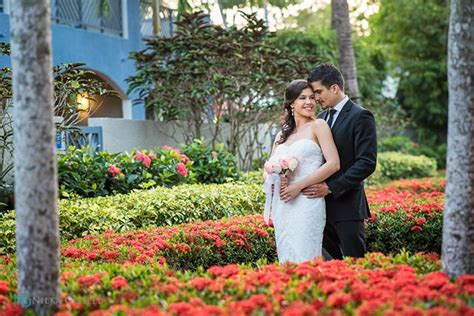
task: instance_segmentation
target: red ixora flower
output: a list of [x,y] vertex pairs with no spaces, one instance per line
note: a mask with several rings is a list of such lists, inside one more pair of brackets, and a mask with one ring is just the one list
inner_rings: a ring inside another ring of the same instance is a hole
[[119,289],[124,287],[128,285],[127,280],[122,276],[116,276],[111,280],[112,288],[115,289]]
[[423,228],[419,226],[416,225],[411,227],[411,231],[419,232],[423,230]]
[[178,173],[184,177],[187,176],[188,171],[185,165],[183,164],[185,163],[180,162],[176,164],[176,169]]
[[151,158],[149,157],[145,154],[139,151],[135,154],[134,159],[141,162],[144,167],[149,168],[151,164]]
[[108,168],[108,171],[111,176],[114,177],[121,174],[121,170],[114,165],[112,164],[110,164]]
[[421,226],[426,223],[427,220],[423,217],[422,217],[418,219],[417,219],[415,223],[416,225]]
[[0,294],[7,294],[9,291],[9,283],[6,281],[0,281]]

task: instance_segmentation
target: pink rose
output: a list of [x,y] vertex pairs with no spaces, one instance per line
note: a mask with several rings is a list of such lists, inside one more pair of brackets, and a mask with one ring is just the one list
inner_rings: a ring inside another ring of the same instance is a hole
[[212,151],[211,154],[212,157],[215,158],[219,155],[218,154],[216,151]]
[[272,163],[271,163],[267,161],[266,161],[264,165],[264,170],[268,173],[266,174],[271,174],[273,171],[273,167]]
[[148,155],[151,159],[156,159],[157,156],[155,152],[151,151]]
[[281,159],[279,162],[281,167],[283,168],[281,169],[288,169],[289,165],[289,163],[287,159]]
[[151,164],[151,159],[145,154],[139,151],[135,154],[134,159],[138,161],[139,161],[147,168],[149,168]]
[[187,176],[188,171],[185,165],[183,164],[185,163],[180,162],[178,164],[177,162],[176,168],[177,172],[182,176],[184,177]]
[[121,170],[114,165],[112,164],[110,164],[108,168],[108,170],[109,174],[113,177],[117,175],[120,175],[121,174]]

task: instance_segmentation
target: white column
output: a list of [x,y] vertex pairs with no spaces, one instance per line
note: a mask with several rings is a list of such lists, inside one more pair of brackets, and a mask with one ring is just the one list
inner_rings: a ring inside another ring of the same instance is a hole
[[122,108],[123,118],[126,119],[132,119],[132,101],[129,99],[123,99],[122,102]]

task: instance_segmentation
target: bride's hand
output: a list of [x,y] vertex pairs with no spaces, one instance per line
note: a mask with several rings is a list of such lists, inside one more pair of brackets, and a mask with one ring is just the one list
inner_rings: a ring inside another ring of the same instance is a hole
[[301,191],[301,189],[297,184],[288,185],[288,186],[282,190],[280,197],[282,201],[287,202],[291,201],[299,195]]

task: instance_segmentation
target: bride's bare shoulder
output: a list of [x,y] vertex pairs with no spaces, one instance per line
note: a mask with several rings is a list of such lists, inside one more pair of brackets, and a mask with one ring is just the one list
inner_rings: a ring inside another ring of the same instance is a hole
[[317,129],[322,127],[324,126],[328,126],[326,121],[323,119],[318,118],[314,120],[312,124],[313,129]]

